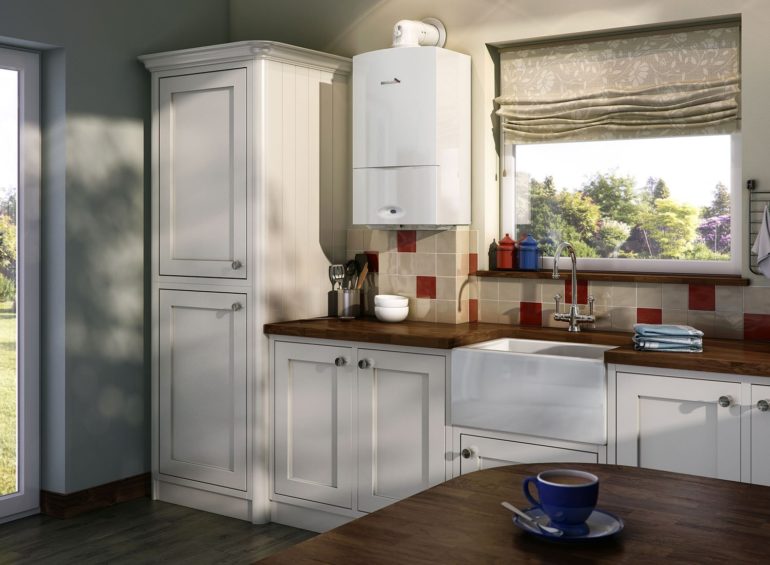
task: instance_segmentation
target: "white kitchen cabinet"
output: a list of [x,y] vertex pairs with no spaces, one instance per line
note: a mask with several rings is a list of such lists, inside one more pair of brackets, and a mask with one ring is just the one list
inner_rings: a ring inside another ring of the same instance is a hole
[[624,372],[617,372],[616,420],[616,452],[618,464],[642,467],[737,481],[741,480],[741,409],[740,405],[741,383],[735,382]]
[[242,491],[247,491],[247,460],[248,456],[247,427],[247,322],[246,295],[234,293],[200,292],[160,290],[160,310],[158,334],[159,342],[159,470],[161,474]]
[[[326,314],[327,267],[344,259],[349,210],[350,171],[348,113],[350,59],[269,41],[245,41],[142,56],[141,60],[152,73],[151,185],[152,361],[152,448],[153,498],[262,523],[270,520],[268,469],[268,342],[262,331],[264,324],[279,320],[309,318]],[[226,310],[214,297],[242,296],[242,311]],[[201,302],[170,307],[170,302],[193,295]],[[237,343],[227,345],[237,328]]]
[[236,68],[209,72],[159,78],[159,245],[160,275],[230,278],[247,278],[247,124],[249,117],[247,110],[247,68]]
[[371,512],[444,481],[445,477],[445,358],[441,356],[363,349],[358,349],[358,510],[365,512]]
[[463,433],[460,436],[460,474],[507,465],[537,463],[599,463],[599,453],[591,451],[550,446],[520,441],[514,441]]
[[750,424],[751,436],[751,483],[770,486],[770,386],[753,384],[751,388]]
[[355,372],[352,348],[297,343],[275,342],[273,359],[274,375],[274,451],[273,472],[275,493],[348,509],[352,509],[354,476],[353,443],[353,396]]

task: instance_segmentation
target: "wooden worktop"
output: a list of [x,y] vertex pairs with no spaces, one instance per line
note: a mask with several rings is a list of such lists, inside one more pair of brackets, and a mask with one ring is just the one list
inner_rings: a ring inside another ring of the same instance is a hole
[[506,500],[521,508],[528,508],[521,486],[524,479],[555,465],[549,464],[507,466],[466,474],[429,489],[297,545],[262,562],[272,564],[363,564],[392,563],[416,564],[454,563],[765,563],[770,539],[770,487],[623,466],[569,463],[569,467],[588,471],[597,475],[600,481],[598,508],[614,513],[625,522],[625,528],[618,536],[589,543],[562,543],[538,539],[518,529],[512,522],[510,513],[499,505]]
[[442,349],[450,349],[499,338],[539,339],[553,341],[564,341],[618,346],[604,353],[606,363],[761,376],[770,376],[770,343],[719,339],[705,339],[703,353],[694,353],[634,351],[630,333],[589,330],[571,334],[562,328],[539,328],[486,323],[444,324],[417,322],[386,323],[371,319],[344,321],[334,318],[317,318],[313,319],[266,324],[264,330],[266,334]]

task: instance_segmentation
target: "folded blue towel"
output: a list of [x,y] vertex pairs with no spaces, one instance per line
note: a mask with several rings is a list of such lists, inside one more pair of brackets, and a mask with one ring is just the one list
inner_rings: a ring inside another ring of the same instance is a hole
[[702,345],[681,345],[653,342],[634,343],[634,349],[638,351],[656,351],[679,352],[685,352],[698,353],[703,351]]
[[656,344],[686,347],[691,347],[693,346],[702,347],[702,337],[676,336],[669,336],[651,337],[641,336],[637,334],[632,337],[634,343],[639,345],[650,344]]
[[637,335],[646,337],[653,336],[696,336],[701,337],[705,334],[701,331],[691,326],[683,325],[657,324],[634,324],[634,330]]

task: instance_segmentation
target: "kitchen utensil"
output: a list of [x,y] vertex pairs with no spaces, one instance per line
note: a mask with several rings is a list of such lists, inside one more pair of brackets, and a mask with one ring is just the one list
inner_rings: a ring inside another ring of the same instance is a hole
[[357,271],[359,274],[362,273],[365,265],[368,265],[368,258],[367,254],[363,253],[358,253],[355,255],[355,259],[357,266]]
[[375,302],[375,306],[384,307],[408,307],[408,297],[397,295],[380,294],[375,296],[374,300]]
[[568,528],[558,534],[552,534],[544,530],[539,522],[547,520],[547,515],[539,508],[531,508],[523,511],[531,520],[526,520],[517,515],[513,517],[513,524],[526,532],[542,539],[567,543],[574,543],[589,542],[617,535],[624,529],[624,523],[621,518],[611,513],[599,509],[595,509],[581,529]]
[[334,283],[339,284],[340,289],[342,286],[345,274],[345,267],[340,264],[335,264],[330,266],[330,276],[333,280],[333,291],[334,289]]
[[535,519],[504,500],[501,505],[518,516],[526,521],[526,522],[551,535],[560,536],[563,534],[562,530],[553,527],[542,525]]
[[352,289],[356,281],[355,280],[357,276],[357,264],[355,260],[349,260],[345,265],[344,282],[343,287],[347,289]]
[[375,315],[378,320],[386,322],[399,322],[404,320],[408,316],[409,308],[407,307],[379,307],[375,306]]
[[364,264],[363,270],[359,273],[356,288],[360,290],[362,288],[366,278],[368,274],[368,264]]
[[334,277],[334,265],[330,265],[328,271],[329,280],[330,280],[332,287],[332,291],[336,290],[335,289],[336,281]]

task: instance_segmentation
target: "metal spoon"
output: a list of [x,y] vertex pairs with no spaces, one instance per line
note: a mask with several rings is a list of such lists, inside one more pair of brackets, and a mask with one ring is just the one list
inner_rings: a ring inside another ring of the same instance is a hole
[[502,506],[515,514],[537,528],[551,535],[558,536],[563,535],[563,531],[553,527],[542,525],[536,520],[531,517],[508,502],[501,502]]

